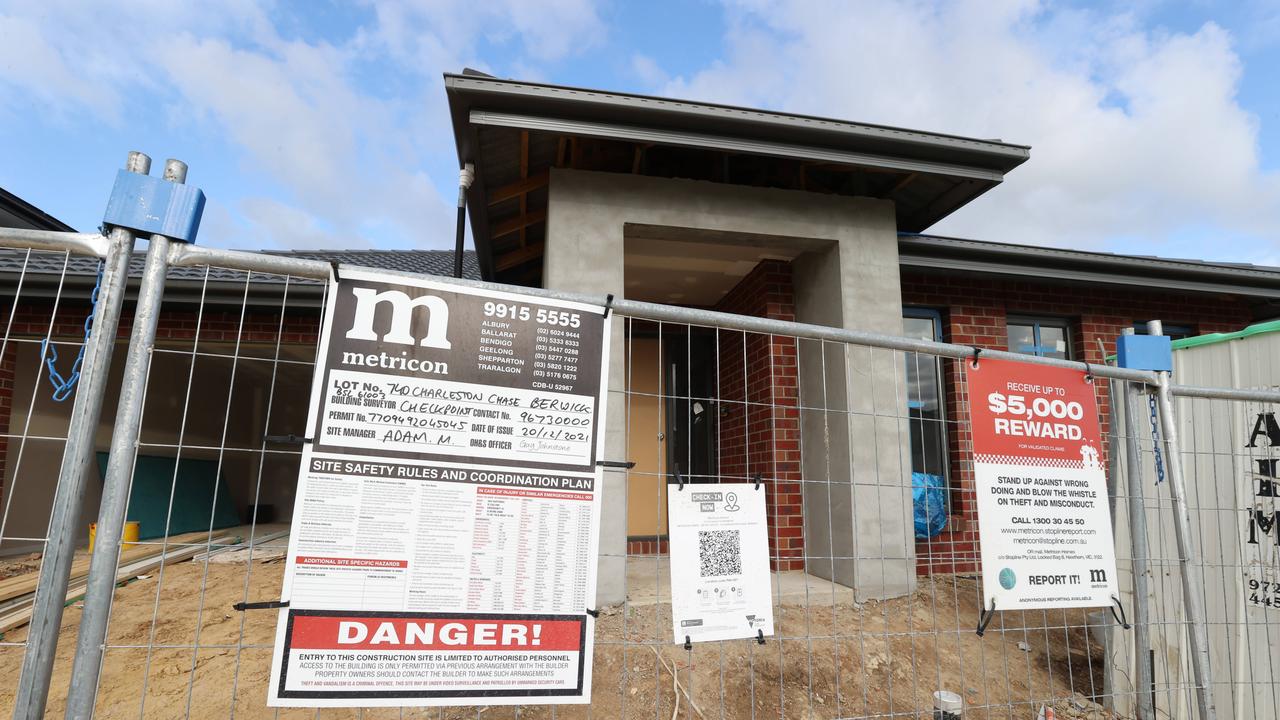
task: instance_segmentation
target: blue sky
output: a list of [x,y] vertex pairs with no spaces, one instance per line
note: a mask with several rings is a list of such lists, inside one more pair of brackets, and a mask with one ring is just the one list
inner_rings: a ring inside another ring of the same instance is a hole
[[452,244],[456,162],[440,76],[468,65],[505,77],[756,106],[1030,144],[1033,157],[995,190],[933,228],[934,232],[985,239],[1114,251],[1280,264],[1280,0],[1066,3],[1002,0],[939,3],[782,0],[623,2],[619,0],[409,0],[379,3],[138,0],[90,4],[68,0],[0,0],[0,185],[82,230],[96,227],[115,171],[130,148],[190,163],[190,180],[210,196],[200,242],[230,247],[446,247]]

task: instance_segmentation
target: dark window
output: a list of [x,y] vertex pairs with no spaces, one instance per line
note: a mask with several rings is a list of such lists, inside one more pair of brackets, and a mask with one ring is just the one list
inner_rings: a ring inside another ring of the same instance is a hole
[[[948,475],[947,454],[947,433],[945,420],[940,360],[935,356],[919,353],[905,352],[906,366],[907,404],[910,429],[912,470],[940,477],[945,481]],[[911,338],[934,341],[941,341],[941,316],[936,310],[918,308],[904,308],[904,335]]]
[[[1194,336],[1196,334],[1191,326],[1174,324],[1163,324],[1162,328],[1165,336],[1171,337],[1172,341]],[[1143,322],[1134,322],[1135,333],[1141,335],[1147,334],[1147,325],[1144,320]]]
[[1054,358],[1067,359],[1071,358],[1070,325],[1067,320],[1055,318],[1034,318],[1010,316],[1007,322],[1008,340],[1008,347],[1011,352]]

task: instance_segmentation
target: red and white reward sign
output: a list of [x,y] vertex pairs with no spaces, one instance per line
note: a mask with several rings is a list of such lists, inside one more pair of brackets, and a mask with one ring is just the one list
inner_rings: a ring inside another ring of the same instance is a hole
[[345,701],[358,697],[372,701],[411,697],[435,699],[437,704],[474,703],[477,697],[508,698],[541,698],[581,694],[584,675],[586,623],[578,616],[466,616],[455,614],[419,614],[291,610],[280,692],[285,697],[323,699],[340,689]]
[[1116,591],[1114,547],[1094,386],[1080,371],[1009,361],[984,359],[966,364],[985,601],[988,609],[994,599],[997,610],[1109,606]]

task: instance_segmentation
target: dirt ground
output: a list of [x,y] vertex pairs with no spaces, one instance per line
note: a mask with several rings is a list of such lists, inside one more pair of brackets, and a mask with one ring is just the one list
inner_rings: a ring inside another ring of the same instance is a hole
[[4,579],[38,571],[40,567],[42,557],[40,553],[34,553],[16,558],[7,559],[0,563],[0,579]]
[[[162,587],[157,573],[118,589],[96,718],[481,718],[670,718],[674,709],[673,668],[680,677],[678,717],[827,719],[884,716],[929,718],[933,691],[944,688],[965,696],[965,719],[1035,720],[1042,701],[1057,708],[1059,718],[1110,717],[1086,699],[1103,693],[1097,666],[1103,654],[1095,631],[1092,643],[1081,612],[1005,612],[996,617],[983,639],[975,635],[979,592],[974,579],[946,577],[923,582],[916,594],[880,603],[775,607],[777,634],[761,646],[752,641],[699,644],[691,653],[669,642],[669,605],[654,605],[603,610],[597,626],[592,706],[545,707],[373,709],[270,710],[265,702],[276,610],[235,612],[233,602],[277,599],[284,565],[254,563],[248,583],[245,566],[186,562],[164,568]],[[80,609],[74,605],[65,614],[47,717],[62,717]],[[11,714],[26,629],[9,632],[0,648],[0,696],[0,718]]]

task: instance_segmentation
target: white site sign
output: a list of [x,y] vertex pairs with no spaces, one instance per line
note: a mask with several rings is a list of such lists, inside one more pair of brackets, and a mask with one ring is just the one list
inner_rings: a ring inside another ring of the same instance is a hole
[[272,706],[390,706],[585,703],[590,700],[595,586],[600,496],[598,460],[603,445],[608,328],[602,307],[473,288],[410,276],[345,269],[330,285],[300,471],[281,600],[268,702]]
[[673,635],[676,643],[752,638],[774,633],[770,585],[770,571],[764,490],[751,483],[689,484],[667,488]]

